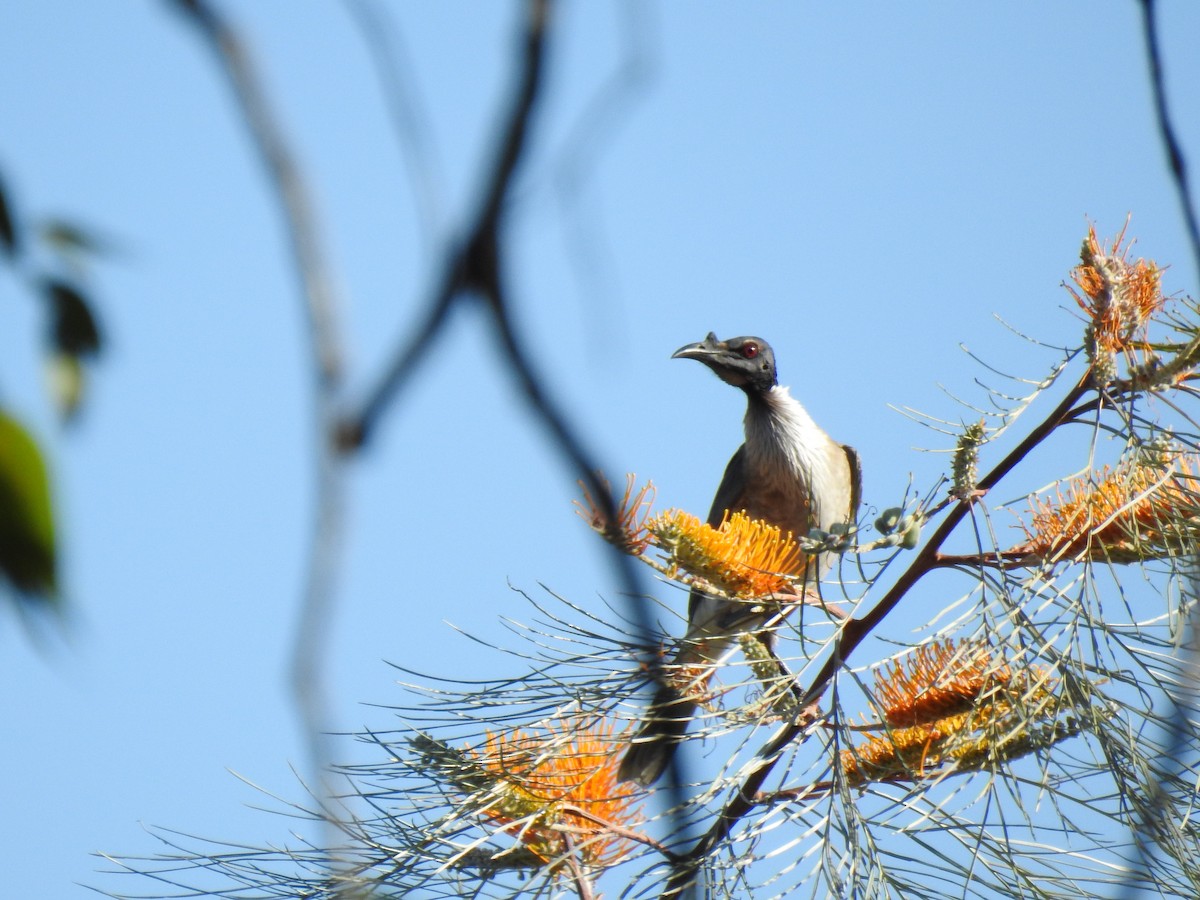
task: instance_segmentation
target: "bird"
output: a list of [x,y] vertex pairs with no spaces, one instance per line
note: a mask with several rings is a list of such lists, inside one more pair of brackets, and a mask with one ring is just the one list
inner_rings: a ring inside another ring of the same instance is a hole
[[[778,380],[774,351],[762,337],[744,336],[721,341],[711,331],[703,341],[682,346],[671,357],[700,361],[726,383],[745,392],[744,441],[731,458],[718,487],[706,522],[717,528],[726,516],[740,511],[800,538],[815,528],[828,532],[838,525],[852,525],[857,518],[861,492],[861,465],[856,450],[831,438]],[[669,671],[686,673],[716,662],[740,635],[760,630],[771,614],[766,608],[748,609],[748,605],[693,588],[689,596],[688,628]],[[664,773],[685,735],[698,703],[684,694],[667,679],[660,684],[640,728],[625,751],[618,773],[621,780],[649,786]],[[805,571],[806,580],[818,580],[832,566],[832,556],[826,553]]]

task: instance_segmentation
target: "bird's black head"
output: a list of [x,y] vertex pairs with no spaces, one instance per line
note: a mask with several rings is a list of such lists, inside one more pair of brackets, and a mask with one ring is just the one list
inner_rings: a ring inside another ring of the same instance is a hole
[[686,345],[675,352],[672,357],[698,360],[706,365],[725,382],[741,388],[749,393],[764,393],[777,385],[777,376],[774,354],[769,344],[761,338],[750,336],[735,337],[721,342],[711,331],[704,341]]

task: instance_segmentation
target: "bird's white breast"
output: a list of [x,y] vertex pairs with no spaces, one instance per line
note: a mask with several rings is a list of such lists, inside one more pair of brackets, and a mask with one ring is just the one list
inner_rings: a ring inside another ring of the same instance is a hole
[[749,409],[745,419],[747,483],[755,486],[745,498],[746,511],[752,516],[766,519],[797,536],[805,536],[813,526],[828,531],[833,525],[846,521],[850,503],[850,475],[844,449],[819,427],[800,403],[793,398],[786,387],[776,387],[763,396],[764,403]]

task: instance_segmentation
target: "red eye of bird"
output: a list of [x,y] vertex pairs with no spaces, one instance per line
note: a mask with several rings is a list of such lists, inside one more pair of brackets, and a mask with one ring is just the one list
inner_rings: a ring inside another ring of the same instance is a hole
[[741,347],[740,352],[743,357],[747,359],[754,359],[759,353],[759,347],[757,343],[753,342],[748,342]]

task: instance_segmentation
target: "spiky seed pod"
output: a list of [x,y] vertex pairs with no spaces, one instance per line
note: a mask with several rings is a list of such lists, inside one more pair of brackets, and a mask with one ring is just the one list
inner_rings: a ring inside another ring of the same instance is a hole
[[958,439],[952,462],[952,495],[960,500],[966,500],[973,496],[977,488],[978,478],[978,451],[986,436],[985,422],[981,420],[964,426],[963,432]]

